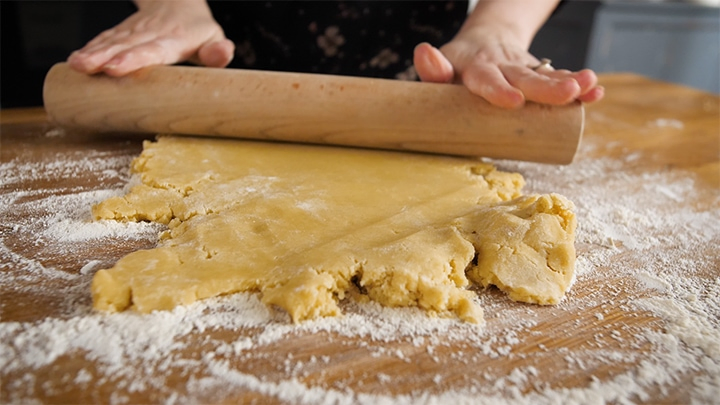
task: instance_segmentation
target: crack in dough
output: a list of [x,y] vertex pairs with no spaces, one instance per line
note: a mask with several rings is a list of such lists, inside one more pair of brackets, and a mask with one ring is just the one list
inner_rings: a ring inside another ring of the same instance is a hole
[[574,235],[576,225],[572,202],[556,194],[523,196],[520,192],[524,182],[520,174],[497,171],[492,165],[469,159],[344,148],[185,137],[159,136],[156,142],[147,142],[131,168],[142,180],[123,197],[113,197],[93,207],[94,218],[130,221],[155,221],[168,225],[156,248],[130,253],[109,269],[97,271],[91,285],[95,309],[115,312],[131,308],[143,313],[169,309],[201,299],[241,291],[260,292],[263,303],[285,309],[295,322],[340,314],[338,302],[348,296],[373,300],[388,306],[416,306],[442,316],[455,316],[470,322],[482,323],[483,313],[471,284],[500,287],[513,300],[542,304],[558,303],[572,283],[575,256]]

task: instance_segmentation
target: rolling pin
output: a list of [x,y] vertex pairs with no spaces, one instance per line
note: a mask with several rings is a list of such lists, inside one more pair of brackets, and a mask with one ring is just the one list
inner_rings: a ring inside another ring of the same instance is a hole
[[127,76],[116,78],[101,74],[87,75],[74,71],[64,62],[52,67],[46,76],[43,92],[45,108],[51,120],[62,126],[114,132],[122,131],[214,136],[348,146],[520,160],[559,164],[571,164],[583,133],[584,111],[580,102],[564,106],[551,106],[528,103],[521,109],[509,110],[492,106],[460,85],[326,75],[176,66],[156,66],[144,68]]

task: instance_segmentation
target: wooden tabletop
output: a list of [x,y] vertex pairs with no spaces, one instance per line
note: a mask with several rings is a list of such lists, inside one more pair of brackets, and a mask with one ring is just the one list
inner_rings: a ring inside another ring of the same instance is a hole
[[[568,167],[498,161],[500,169],[521,171],[528,182],[527,192],[558,192],[576,202],[579,224],[577,281],[563,303],[552,308],[513,303],[496,290],[477,291],[488,318],[482,328],[406,310],[385,311],[368,304],[343,303],[347,316],[292,326],[282,314],[264,313],[249,294],[229,297],[161,315],[93,314],[88,286],[94,270],[109,266],[128,252],[154,246],[158,229],[146,224],[118,233],[94,226],[83,202],[116,193],[127,184],[129,161],[141,151],[144,135],[83,133],[60,129],[48,122],[42,109],[4,110],[0,116],[0,403],[158,403],[255,403],[594,403],[631,401],[637,403],[716,403],[720,391],[720,116],[720,100],[717,96],[628,74],[601,75],[607,97],[588,109],[585,135],[577,161]],[[88,228],[81,238],[76,227]]]

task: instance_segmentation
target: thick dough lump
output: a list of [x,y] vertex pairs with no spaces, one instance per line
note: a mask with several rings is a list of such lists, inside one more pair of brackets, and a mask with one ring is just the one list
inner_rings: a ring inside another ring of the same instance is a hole
[[342,148],[215,139],[162,136],[155,142],[146,142],[142,153],[131,166],[141,181],[126,196],[110,198],[92,208],[96,219],[160,222],[169,225],[156,248],[129,253],[111,268],[96,272],[92,284],[94,308],[113,312],[131,308],[141,312],[168,309],[204,298],[242,291],[259,292],[264,303],[284,309],[296,321],[341,314],[337,303],[351,293],[391,306],[416,306],[439,315],[453,315],[470,322],[482,322],[482,311],[468,285],[497,286],[515,300],[543,304],[557,303],[569,287],[573,277],[575,220],[572,203],[558,195],[521,196],[522,178],[519,174],[499,172],[489,164],[467,159]]

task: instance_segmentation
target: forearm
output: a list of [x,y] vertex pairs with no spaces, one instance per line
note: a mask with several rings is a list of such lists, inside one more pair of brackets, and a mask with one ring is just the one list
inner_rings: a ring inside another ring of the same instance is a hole
[[500,27],[506,35],[510,35],[527,49],[537,32],[560,2],[560,0],[479,0],[476,6],[463,25],[457,36],[473,36],[483,28],[490,27]]

